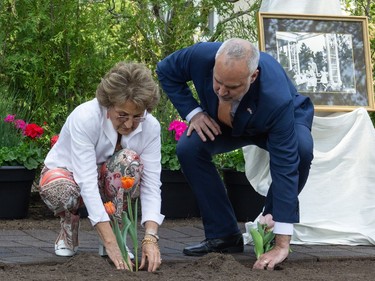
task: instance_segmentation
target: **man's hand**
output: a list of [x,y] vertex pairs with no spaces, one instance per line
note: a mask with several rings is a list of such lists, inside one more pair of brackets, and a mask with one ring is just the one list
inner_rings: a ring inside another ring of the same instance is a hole
[[198,112],[190,121],[190,122],[187,133],[187,136],[190,136],[193,131],[194,130],[195,130],[202,140],[203,142],[207,141],[207,137],[212,141],[214,140],[217,135],[221,134],[221,130],[219,125],[217,124],[215,120],[211,118],[208,114],[203,112]]
[[286,259],[289,253],[289,249],[290,245],[291,237],[290,235],[286,235],[276,234],[275,239],[275,245],[272,250],[269,251],[260,256],[258,260],[254,263],[253,269],[268,270],[272,270],[274,269],[276,265],[280,263]]

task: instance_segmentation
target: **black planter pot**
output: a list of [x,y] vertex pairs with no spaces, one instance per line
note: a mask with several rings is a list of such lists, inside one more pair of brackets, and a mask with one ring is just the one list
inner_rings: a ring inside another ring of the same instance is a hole
[[31,193],[31,189],[35,176],[35,170],[29,170],[22,166],[0,166],[0,219],[21,219],[27,217],[28,213]]
[[199,207],[198,206],[195,198],[192,191],[187,182],[183,173],[179,170],[176,171],[166,170],[163,169],[161,175],[161,180],[162,184],[161,189],[161,195],[162,199],[161,212],[167,218],[181,218],[200,217]]
[[243,222],[254,221],[258,216],[261,212],[264,206],[265,201],[265,197],[256,192],[249,182],[244,172],[239,172],[232,170],[223,170],[223,174],[224,182],[226,186],[229,199],[233,207],[237,220]]

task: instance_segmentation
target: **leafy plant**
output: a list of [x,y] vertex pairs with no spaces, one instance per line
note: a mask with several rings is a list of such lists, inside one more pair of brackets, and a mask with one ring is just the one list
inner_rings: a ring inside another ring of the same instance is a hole
[[135,205],[133,210],[131,196],[129,191],[131,190],[134,184],[134,178],[126,176],[121,178],[122,188],[118,189],[122,196],[123,192],[127,192],[127,212],[123,211],[121,214],[121,227],[118,219],[115,215],[116,210],[115,205],[110,201],[103,204],[105,208],[107,213],[111,216],[111,222],[112,229],[114,233],[123,258],[126,263],[129,270],[133,271],[132,265],[128,263],[129,258],[128,247],[126,246],[127,238],[127,234],[129,233],[132,241],[135,253],[134,252],[135,264],[135,270],[138,271],[138,247],[137,230],[138,208],[138,198],[135,199]]
[[188,127],[186,123],[177,119],[175,119],[169,124],[168,131],[167,135],[162,139],[161,153],[162,157],[161,162],[163,168],[171,170],[179,170],[181,167],[178,159],[176,153],[176,148],[177,142],[181,136]]
[[162,157],[161,162],[163,170],[164,169],[174,170],[178,170],[181,168],[180,165],[179,161],[176,154],[176,143],[168,140],[167,142],[162,143],[161,152]]
[[[185,130],[186,130],[188,126],[185,122],[176,119],[170,123],[168,129],[169,134],[163,138],[162,145],[161,149],[162,159],[161,163],[163,168],[173,170],[180,170],[180,165],[176,153],[176,141],[178,141]],[[219,169],[231,169],[240,172],[245,172],[245,162],[243,153],[241,148],[236,150],[229,152],[213,156],[213,161]]]
[[34,143],[21,143],[14,147],[0,147],[0,166],[25,166],[28,170],[37,169],[44,159],[41,149]]
[[[19,142],[19,133],[14,128],[14,127],[5,122],[0,121],[0,147],[7,147],[16,146]],[[2,99],[0,102],[0,114],[4,119],[7,112],[12,112],[13,99]],[[0,94],[2,95],[5,93],[3,92]]]
[[[30,170],[38,168],[43,161],[45,156],[43,145],[41,138],[44,132],[43,128],[34,123],[27,123],[21,119],[15,119],[16,115],[9,115],[4,118],[1,128],[0,157],[0,166],[24,166]],[[6,139],[8,135],[10,139]]]
[[[123,60],[144,62],[150,69],[154,70],[158,61],[176,50],[200,41],[212,41],[221,40],[234,36],[249,38],[256,42],[255,16],[261,1],[257,0],[245,5],[239,5],[220,0],[192,1],[147,0],[143,1],[81,1],[71,0],[61,1],[39,0],[30,1],[26,0],[11,1],[5,0],[0,6],[0,86],[7,88],[10,95],[17,93],[27,102],[28,109],[32,112],[33,120],[40,123],[50,117],[51,109],[56,105],[64,108],[63,110],[69,112],[79,104],[93,97],[98,82],[107,69],[117,61]],[[160,104],[154,113],[163,125],[171,120],[174,110],[166,95],[162,95]],[[55,119],[58,124],[50,124],[52,129],[61,128],[67,114],[59,115]],[[218,21],[212,22],[214,12],[218,15]]]
[[253,240],[254,246],[254,250],[257,260],[264,253],[268,252],[269,251],[273,248],[273,243],[275,236],[275,235],[272,230],[268,229],[267,224],[261,224],[259,221],[257,224],[257,228],[251,228],[249,231]]
[[245,170],[245,162],[243,152],[241,148],[226,153],[220,154],[215,156],[213,160],[217,167],[221,169],[231,169],[240,172],[244,172]]

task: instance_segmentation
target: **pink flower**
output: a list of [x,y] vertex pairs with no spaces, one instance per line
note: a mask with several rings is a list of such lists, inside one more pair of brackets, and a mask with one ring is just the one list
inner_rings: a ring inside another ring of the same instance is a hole
[[9,115],[11,114],[7,115],[4,119],[4,122],[11,123],[14,121],[16,115]]
[[18,129],[24,130],[25,129],[27,124],[24,120],[18,119],[14,121],[15,127]]
[[170,131],[175,131],[175,140],[177,140],[178,141],[184,132],[188,127],[186,123],[181,121],[175,120],[171,122],[168,129]]

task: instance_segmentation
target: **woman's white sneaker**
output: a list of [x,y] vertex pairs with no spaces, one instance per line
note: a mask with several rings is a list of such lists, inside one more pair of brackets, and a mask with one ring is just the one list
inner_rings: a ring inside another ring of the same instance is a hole
[[132,260],[134,260],[134,255],[130,250],[128,247],[128,246],[125,245],[126,249],[128,253],[129,258]]
[[69,249],[65,244],[64,240],[59,240],[57,244],[55,244],[55,253],[57,256],[70,257],[75,255],[78,249],[78,247],[75,247],[74,250]]
[[[99,255],[102,256],[107,256],[107,254],[106,250],[104,246],[101,242],[100,240],[99,247]],[[134,255],[126,245],[126,249],[128,253],[129,258],[132,260],[134,260]]]

